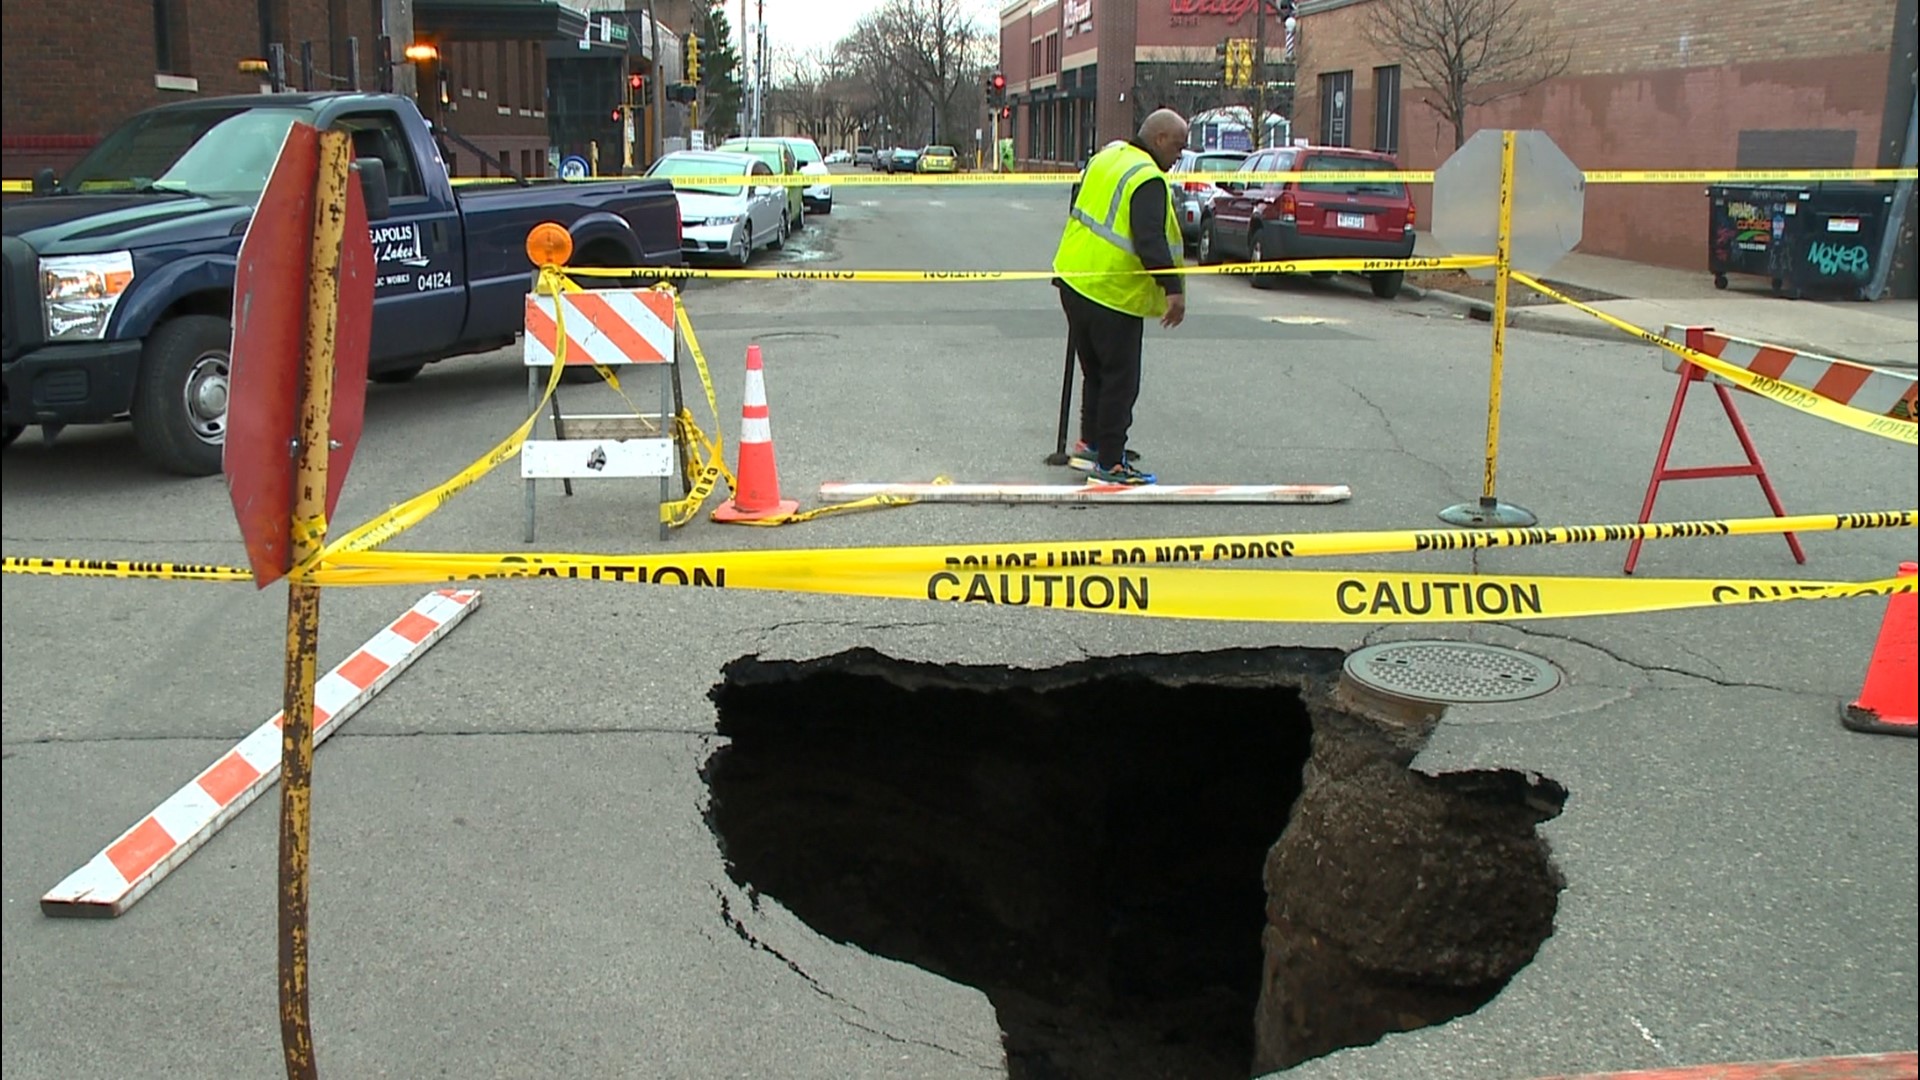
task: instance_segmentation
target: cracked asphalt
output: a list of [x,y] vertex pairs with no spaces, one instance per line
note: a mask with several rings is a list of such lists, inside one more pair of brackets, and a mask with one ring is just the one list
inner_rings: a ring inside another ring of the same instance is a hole
[[[1898,1049],[1916,1045],[1916,743],[1843,731],[1836,711],[1858,691],[1884,603],[1856,600],[1515,624],[1374,627],[1174,621],[770,593],[520,581],[482,585],[484,605],[333,737],[316,757],[312,982],[318,1058],[326,1076],[964,1077],[1004,1072],[998,1025],[982,993],[818,936],[779,905],[733,886],[706,823],[700,766],[718,742],[707,692],[732,657],[809,658],[863,645],[911,660],[1038,667],[1094,655],[1443,637],[1510,645],[1553,660],[1567,677],[1553,694],[1523,704],[1453,708],[1416,767],[1533,769],[1570,789],[1566,811],[1543,829],[1568,880],[1553,938],[1497,999],[1474,1015],[1299,1066],[1311,1080],[1483,1078]],[[0,632],[4,821],[0,1067],[14,1077],[262,1076],[280,1071],[275,993],[273,796],[254,806],[117,921],[45,919],[36,899],[276,710],[285,601],[278,587],[5,578]],[[1338,506],[1093,508],[918,506],[742,531],[700,520],[660,545],[649,486],[583,482],[573,498],[542,492],[537,550],[632,552],[1433,527],[1438,510],[1479,494],[1489,329],[1434,304],[1376,301],[1356,282],[1296,280],[1264,292],[1224,277],[1195,281],[1186,326],[1151,329],[1134,445],[1167,481],[1349,483],[1355,498]],[[824,480],[1048,480],[1062,358],[1058,303],[1045,283],[878,286],[784,281],[693,285],[687,299],[714,371],[724,433],[737,434],[743,347],[763,342],[783,488],[808,505]],[[1514,330],[1508,362],[1499,493],[1555,525],[1627,522],[1638,508],[1674,383],[1644,346]],[[239,563],[244,556],[220,480],[178,481],[149,471],[126,430],[70,430],[50,449],[30,434],[4,455],[2,549],[17,553]],[[837,209],[779,257],[812,268],[1044,269],[1057,233],[1064,188],[841,189]],[[474,460],[524,417],[524,369],[503,353],[436,364],[410,386],[369,386],[367,428],[337,520],[359,522]],[[1910,509],[1918,486],[1913,452],[1744,397],[1739,403],[1792,511]],[[1867,580],[1917,557],[1912,531],[1805,535],[1809,565],[1797,567],[1777,536],[1649,543],[1640,576]],[[520,484],[510,465],[451,502],[393,548],[522,551]],[[1319,560],[1322,566],[1618,577],[1624,544]],[[426,591],[411,587],[328,591],[321,658],[329,667]],[[1667,520],[1763,514],[1750,480],[1670,485],[1655,515]],[[1676,463],[1733,461],[1734,439],[1703,399],[1683,424]],[[603,388],[567,388],[570,412],[617,404]],[[1206,739],[1209,716],[1168,717]]]

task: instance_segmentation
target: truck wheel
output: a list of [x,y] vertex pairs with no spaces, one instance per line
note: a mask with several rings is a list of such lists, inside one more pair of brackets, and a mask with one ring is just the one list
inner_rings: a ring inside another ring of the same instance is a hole
[[3,436],[0,440],[0,449],[10,445],[25,431],[25,426],[15,425],[7,425],[4,429]]
[[1380,299],[1393,299],[1400,293],[1404,280],[1404,271],[1388,271],[1384,272],[1375,272],[1370,275],[1370,282],[1373,294]]
[[424,370],[425,364],[421,363],[381,371],[369,375],[369,380],[377,384],[390,385],[404,384],[410,382]]
[[189,476],[205,476],[220,473],[227,422],[232,331],[228,320],[211,315],[187,315],[162,323],[146,340],[134,399],[133,422],[136,438],[147,457],[166,471]]

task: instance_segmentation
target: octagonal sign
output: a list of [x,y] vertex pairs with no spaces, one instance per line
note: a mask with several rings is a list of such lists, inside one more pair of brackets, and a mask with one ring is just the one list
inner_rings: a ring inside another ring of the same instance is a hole
[[[1533,275],[1544,274],[1576,247],[1582,236],[1585,177],[1542,130],[1514,131],[1514,178],[1510,259],[1512,268]],[[1502,131],[1484,128],[1477,132],[1436,171],[1434,182],[1432,236],[1453,255],[1493,255],[1497,241],[1501,179]],[[1468,271],[1479,280],[1492,280],[1492,267]]]

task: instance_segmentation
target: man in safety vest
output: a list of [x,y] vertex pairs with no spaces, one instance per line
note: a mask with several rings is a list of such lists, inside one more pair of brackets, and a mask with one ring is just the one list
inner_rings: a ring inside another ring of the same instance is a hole
[[1090,159],[1079,184],[1053,264],[1070,335],[1083,374],[1080,440],[1068,456],[1071,467],[1092,472],[1088,483],[1151,484],[1156,478],[1132,465],[1126,442],[1140,385],[1144,320],[1154,316],[1169,329],[1183,322],[1185,304],[1182,276],[1149,272],[1176,267],[1183,241],[1165,174],[1186,144],[1189,124],[1175,111],[1161,108],[1147,116],[1134,140],[1109,144]]

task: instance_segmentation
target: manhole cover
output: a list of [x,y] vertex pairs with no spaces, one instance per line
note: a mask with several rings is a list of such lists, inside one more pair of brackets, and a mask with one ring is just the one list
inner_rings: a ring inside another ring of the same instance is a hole
[[1557,669],[1542,659],[1511,649],[1468,642],[1440,641],[1403,641],[1368,646],[1348,655],[1344,665],[1345,674],[1364,687],[1402,699],[1449,704],[1472,704],[1520,701],[1543,695],[1558,687],[1561,678]]

